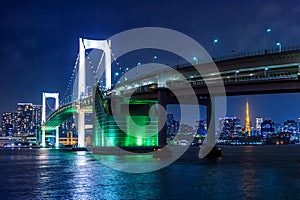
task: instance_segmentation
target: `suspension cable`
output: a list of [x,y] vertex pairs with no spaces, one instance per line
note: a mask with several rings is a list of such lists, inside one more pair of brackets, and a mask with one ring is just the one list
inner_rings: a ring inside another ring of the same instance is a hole
[[57,109],[54,108],[51,108],[51,107],[47,101],[46,102],[46,103],[51,112],[52,112]]
[[69,80],[67,87],[65,91],[62,99],[60,103],[62,103],[62,102],[66,97],[66,96],[70,89],[75,73],[78,65],[79,59],[79,54],[78,52],[77,56],[73,69],[72,73]]

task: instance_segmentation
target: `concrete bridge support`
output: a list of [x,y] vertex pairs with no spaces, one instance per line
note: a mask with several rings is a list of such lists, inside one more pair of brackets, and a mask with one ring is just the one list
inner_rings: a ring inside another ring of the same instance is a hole
[[216,105],[215,98],[214,96],[210,96],[210,103],[206,105],[206,113],[208,129],[207,136],[207,141],[206,146],[209,150],[210,149],[215,145],[216,137]]
[[165,89],[159,89],[158,94],[158,103],[160,106],[158,110],[158,131],[159,129],[158,136],[158,146],[161,148],[165,146],[166,144],[167,137],[166,134],[166,112],[167,100],[169,99],[167,94],[167,90]]

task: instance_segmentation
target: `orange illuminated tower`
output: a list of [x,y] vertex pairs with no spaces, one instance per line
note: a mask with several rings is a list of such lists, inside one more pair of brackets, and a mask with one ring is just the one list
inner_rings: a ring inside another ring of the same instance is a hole
[[250,122],[249,109],[248,100],[247,98],[246,105],[246,115],[245,119],[246,123],[246,131],[248,134],[249,137],[250,135]]

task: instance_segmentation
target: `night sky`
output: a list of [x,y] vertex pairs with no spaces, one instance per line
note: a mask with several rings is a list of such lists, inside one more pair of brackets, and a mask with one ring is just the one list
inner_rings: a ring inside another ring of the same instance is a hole
[[[300,4],[298,0],[280,1],[273,0],[267,1],[256,0],[248,1],[238,1],[234,0],[222,1],[163,1],[159,0],[145,1],[102,1],[58,1],[54,0],[48,1],[26,1],[4,0],[0,8],[0,58],[1,62],[0,85],[1,96],[0,101],[0,112],[16,110],[16,103],[21,102],[30,102],[41,105],[42,91],[64,93],[72,71],[78,51],[78,37],[101,39],[105,39],[122,31],[139,27],[161,27],[173,29],[189,36],[196,40],[212,55],[213,39],[218,37],[219,41],[216,51],[217,56],[229,55],[233,52],[245,52],[266,49],[266,28],[268,27],[272,29],[269,39],[270,46],[276,47],[276,42],[281,42],[282,47],[299,45],[300,26],[299,22],[300,16]],[[296,119],[300,117],[299,100],[300,94],[290,94],[286,96],[280,95],[271,95],[249,96],[250,112],[252,118],[257,116],[270,117],[275,121],[281,123],[287,119]],[[243,120],[246,96],[228,98],[228,116],[240,116]]]

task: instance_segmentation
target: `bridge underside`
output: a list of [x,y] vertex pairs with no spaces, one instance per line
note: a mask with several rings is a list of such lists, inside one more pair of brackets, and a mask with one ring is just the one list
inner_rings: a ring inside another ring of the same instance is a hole
[[66,109],[65,109],[61,112],[58,113],[52,117],[50,118],[52,119],[47,120],[47,123],[46,121],[45,126],[50,127],[54,127],[59,126],[65,121],[73,116],[77,111],[77,109],[73,107],[71,107]]

